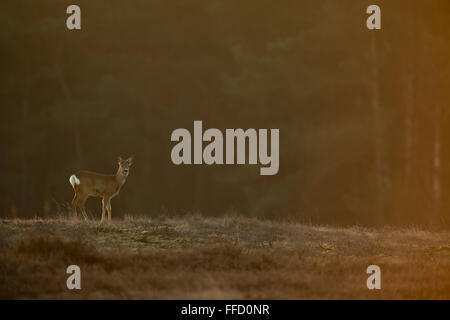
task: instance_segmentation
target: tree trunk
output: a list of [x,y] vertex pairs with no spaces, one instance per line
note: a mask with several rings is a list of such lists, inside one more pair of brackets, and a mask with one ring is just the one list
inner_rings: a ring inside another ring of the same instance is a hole
[[[416,73],[418,69],[418,62],[417,57],[419,48],[417,47],[418,39],[420,29],[416,28],[417,18],[416,20],[417,10],[414,3],[412,3],[406,17],[406,24],[409,31],[407,35],[407,50],[409,53],[406,58],[406,69],[404,74],[405,92],[405,112],[404,123],[405,127],[404,136],[404,165],[402,186],[403,190],[402,206],[401,210],[405,210],[409,211],[411,205],[414,206],[414,203],[411,204],[411,187],[414,183],[412,175],[413,173],[413,167],[415,136],[414,137],[415,129],[416,97],[416,93],[415,91],[417,87],[416,79]],[[409,203],[407,207],[405,207],[405,203]]]
[[433,156],[433,221],[431,222],[438,224],[439,222],[440,211],[441,197],[441,107],[439,103],[436,106],[434,124],[434,133]]
[[375,212],[379,224],[384,223],[384,180],[383,143],[383,133],[382,126],[381,109],[379,93],[380,89],[379,86],[378,63],[377,46],[375,33],[374,32],[371,41],[371,50],[372,60],[371,67],[372,65],[371,74],[372,78],[371,85],[371,105],[374,123],[374,144],[375,166],[376,199]]
[[413,79],[412,72],[408,72],[408,78],[406,81],[406,89],[405,98],[406,102],[405,123],[405,141],[404,176],[404,180],[403,184],[405,188],[409,188],[411,182],[412,162],[413,140],[413,118],[414,102],[414,98]]
[[[21,162],[22,160],[21,167],[21,180],[20,195],[20,199],[19,210],[22,215],[28,208],[29,200],[27,194],[28,194],[29,180],[28,178],[29,174],[28,161],[26,152],[26,148],[23,152]],[[28,86],[26,86],[25,93],[22,102],[22,115],[23,127],[25,131],[25,124],[27,120],[28,116],[29,107],[28,98]],[[16,216],[17,214],[17,206],[16,208]]]
[[[62,50],[62,46],[59,46],[56,52],[56,56],[54,60],[55,69],[58,80],[62,91],[68,105],[73,107],[72,102],[72,97],[70,89],[65,78],[65,76],[61,66]],[[72,127],[75,150],[78,165],[82,167],[83,161],[82,152],[78,122],[75,118]]]

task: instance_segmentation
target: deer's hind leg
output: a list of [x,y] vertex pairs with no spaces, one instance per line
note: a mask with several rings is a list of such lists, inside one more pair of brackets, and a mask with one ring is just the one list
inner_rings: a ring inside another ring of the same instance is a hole
[[88,197],[89,196],[79,196],[79,201],[78,199],[79,206],[81,209],[81,211],[86,222],[88,219],[88,217],[86,213],[85,206],[86,201]]
[[77,210],[78,200],[78,196],[76,192],[72,201],[72,207],[73,213],[75,220],[77,217]]

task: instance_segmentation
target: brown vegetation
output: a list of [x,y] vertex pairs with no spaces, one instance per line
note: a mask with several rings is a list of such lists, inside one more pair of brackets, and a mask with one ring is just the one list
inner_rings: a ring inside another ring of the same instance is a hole
[[[300,225],[292,223],[278,223],[237,217],[209,218],[191,217],[144,219],[128,218],[103,225],[96,221],[84,222],[64,219],[48,220],[0,220],[0,299],[38,298],[85,299],[237,299],[320,299],[324,298],[367,299],[450,299],[450,238],[448,232],[433,232],[411,229],[365,229],[360,227],[338,228]],[[366,286],[366,268],[371,264],[378,264],[382,271],[382,290],[368,290]],[[70,291],[66,287],[66,267],[71,264],[79,265],[82,273],[81,290]]]

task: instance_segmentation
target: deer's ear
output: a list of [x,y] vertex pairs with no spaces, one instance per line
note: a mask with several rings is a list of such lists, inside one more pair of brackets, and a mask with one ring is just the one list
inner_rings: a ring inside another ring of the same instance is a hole
[[123,160],[121,156],[118,156],[118,160],[117,158],[119,164],[120,164],[124,161]]
[[130,157],[127,159],[127,162],[130,164],[128,165],[132,165],[134,160],[134,155]]

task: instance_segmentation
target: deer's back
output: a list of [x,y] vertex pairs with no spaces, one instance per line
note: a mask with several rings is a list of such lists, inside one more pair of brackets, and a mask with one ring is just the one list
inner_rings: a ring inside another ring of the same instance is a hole
[[79,188],[82,193],[94,196],[112,195],[118,192],[119,188],[115,175],[107,174],[103,174],[87,171],[80,171],[75,173],[76,177],[80,180]]

